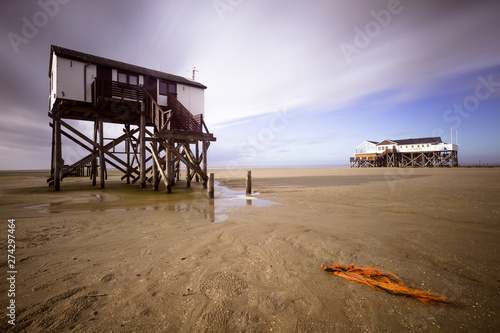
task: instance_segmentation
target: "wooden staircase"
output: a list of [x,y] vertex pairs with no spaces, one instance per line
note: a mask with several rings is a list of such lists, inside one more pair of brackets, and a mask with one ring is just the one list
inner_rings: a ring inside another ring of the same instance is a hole
[[170,131],[178,131],[202,134],[204,129],[208,134],[208,130],[203,120],[203,115],[199,115],[193,116],[189,110],[171,93],[167,92],[168,103],[166,110],[158,104],[156,100],[144,89],[146,113],[149,119],[154,125],[157,132]]

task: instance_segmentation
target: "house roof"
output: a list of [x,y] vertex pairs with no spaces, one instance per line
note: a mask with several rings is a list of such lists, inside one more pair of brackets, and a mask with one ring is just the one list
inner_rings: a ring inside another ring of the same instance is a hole
[[158,71],[138,66],[93,55],[69,49],[54,45],[51,45],[51,51],[49,69],[49,78],[51,71],[53,54],[64,57],[85,62],[109,67],[122,70],[166,80],[199,88],[206,89],[206,86],[198,82],[179,76]]
[[425,138],[414,138],[416,139],[408,138],[410,139],[393,140],[396,142],[400,145],[417,144],[425,144],[438,143],[442,143],[442,141],[440,137],[429,137]]
[[380,142],[376,145],[385,145],[394,144],[400,145],[421,144],[431,144],[442,143],[442,141],[440,137],[428,137],[426,138],[414,138],[394,140],[389,140],[387,139]]

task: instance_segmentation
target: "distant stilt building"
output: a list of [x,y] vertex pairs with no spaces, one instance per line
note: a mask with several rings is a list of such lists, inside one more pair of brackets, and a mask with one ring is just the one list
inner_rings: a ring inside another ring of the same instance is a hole
[[[186,183],[189,187],[192,179],[201,180],[206,188],[208,179],[207,170],[207,149],[216,138],[209,131],[204,121],[204,91],[207,87],[193,80],[52,45],[50,56],[49,72],[50,82],[49,114],[52,130],[51,174],[47,181],[56,191],[60,190],[60,183],[67,175],[82,174],[82,169],[88,169],[85,173],[95,185],[99,178],[100,186],[104,188],[108,164],[123,173],[122,179],[129,183],[138,183],[145,188],[147,181],[157,190],[161,180],[165,183],[167,193],[179,178],[181,162],[186,168]],[[62,135],[87,150],[87,155],[69,165],[63,163]],[[93,135],[89,137],[69,124],[66,119],[93,122]],[[105,137],[104,128],[105,123],[123,124],[123,134],[117,137]],[[118,145],[124,146],[124,151],[116,151]]]
[[453,167],[458,166],[458,145],[443,143],[440,137],[423,138],[394,140],[384,140],[380,142],[370,141],[365,141],[356,148],[355,157],[350,158],[350,168],[369,167]]

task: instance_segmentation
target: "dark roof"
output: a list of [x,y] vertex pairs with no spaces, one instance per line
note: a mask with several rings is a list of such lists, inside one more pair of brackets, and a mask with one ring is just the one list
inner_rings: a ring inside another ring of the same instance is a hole
[[440,137],[429,137],[425,138],[414,138],[416,139],[411,138],[407,139],[391,140],[385,140],[377,144],[379,145],[383,145],[387,144],[388,141],[396,143],[400,145],[421,144],[442,143],[442,141]]
[[104,66],[127,71],[170,81],[178,83],[201,88],[206,89],[207,87],[202,84],[183,77],[158,71],[109,59],[73,50],[53,45],[51,45],[51,52],[49,68],[49,77],[51,72],[52,60],[52,54],[60,55],[72,59]]

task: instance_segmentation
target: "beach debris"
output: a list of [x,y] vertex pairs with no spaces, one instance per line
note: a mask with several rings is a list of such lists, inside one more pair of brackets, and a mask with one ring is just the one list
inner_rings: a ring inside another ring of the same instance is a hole
[[347,279],[353,281],[367,285],[374,289],[398,295],[402,295],[415,298],[423,303],[427,305],[432,304],[449,304],[451,303],[446,297],[433,293],[427,291],[421,288],[415,286],[407,285],[398,277],[392,273],[384,270],[367,267],[364,268],[356,267],[352,264],[350,266],[346,267],[340,264],[335,264],[328,266],[322,264],[321,268],[326,271]]
[[104,293],[102,294],[92,294],[84,295],[84,297],[96,297],[105,296],[109,295]]

